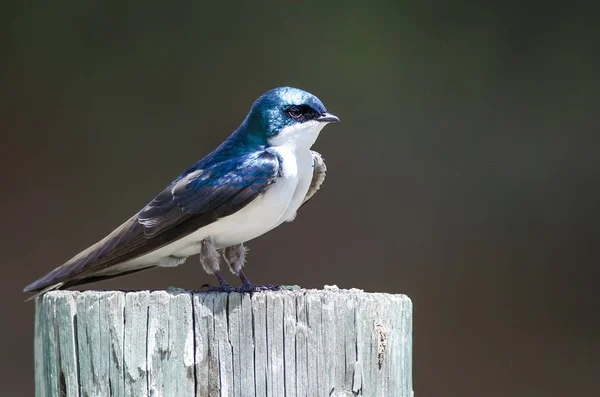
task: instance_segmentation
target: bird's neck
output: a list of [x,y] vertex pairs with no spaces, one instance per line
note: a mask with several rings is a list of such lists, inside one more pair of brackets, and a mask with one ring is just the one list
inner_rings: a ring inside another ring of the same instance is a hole
[[251,123],[244,123],[222,144],[220,149],[233,154],[239,154],[263,150],[269,147],[286,147],[294,152],[298,151],[309,150],[316,140],[325,124],[315,121],[308,121],[308,122],[284,127],[281,131],[270,137]]
[[232,134],[222,145],[227,146],[233,149],[235,148],[241,152],[248,152],[252,151],[263,150],[269,146],[269,142],[263,135],[254,133],[245,129],[242,126]]

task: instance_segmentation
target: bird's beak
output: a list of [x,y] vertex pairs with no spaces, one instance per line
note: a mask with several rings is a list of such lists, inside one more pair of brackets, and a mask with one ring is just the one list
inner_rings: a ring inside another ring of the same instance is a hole
[[327,112],[323,114],[320,117],[316,118],[317,121],[322,122],[339,122],[340,120],[338,117],[330,113],[327,113]]

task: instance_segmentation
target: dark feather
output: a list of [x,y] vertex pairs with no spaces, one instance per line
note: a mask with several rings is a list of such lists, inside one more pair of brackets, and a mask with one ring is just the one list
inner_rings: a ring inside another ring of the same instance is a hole
[[141,256],[171,243],[219,219],[235,213],[262,193],[280,176],[280,159],[274,151],[267,149],[262,151],[244,153],[233,156],[218,156],[214,152],[185,172],[137,214],[99,242],[85,250],[64,264],[25,288],[25,291],[39,291],[76,285],[113,276],[97,273],[110,267]]

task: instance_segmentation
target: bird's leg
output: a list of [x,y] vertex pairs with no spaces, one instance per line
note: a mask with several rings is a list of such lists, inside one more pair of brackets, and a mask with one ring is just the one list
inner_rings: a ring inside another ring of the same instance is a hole
[[[220,287],[213,287],[220,291],[225,292],[229,292],[233,291],[233,287],[226,281],[219,270],[218,270],[214,272],[214,273],[218,280],[220,284]],[[210,286],[209,289],[211,288]]]
[[280,287],[273,285],[267,285],[263,286],[259,285],[253,285],[244,274],[242,270],[244,263],[247,250],[242,243],[237,245],[228,247],[223,250],[223,257],[230,267],[231,272],[239,276],[242,282],[242,286],[234,290],[241,292],[252,292],[270,290],[276,290]]
[[220,271],[220,256],[211,238],[206,238],[200,242],[201,249],[199,254],[199,258],[203,268],[208,274],[214,274],[219,281],[220,287],[204,285],[202,288],[207,287],[209,292],[231,292],[233,289],[227,282],[222,275]]
[[255,287],[249,280],[241,270],[238,274],[242,282],[242,288],[247,289],[251,289],[254,287]]
[[248,292],[269,291],[275,291],[281,288],[277,285],[256,285],[252,284],[240,269],[239,276],[243,284],[241,288],[240,287],[241,292]]

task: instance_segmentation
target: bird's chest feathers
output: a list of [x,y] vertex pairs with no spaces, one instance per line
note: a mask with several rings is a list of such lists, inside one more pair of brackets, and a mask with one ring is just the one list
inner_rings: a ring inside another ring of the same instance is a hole
[[297,199],[306,195],[313,171],[312,166],[313,162],[311,153],[308,149],[300,150],[293,147],[285,146],[273,148],[281,158],[281,176],[258,198],[266,203],[265,208],[271,208],[273,215],[278,214],[276,225],[286,220],[286,215],[297,210],[299,203],[296,203]]
[[310,150],[304,149],[304,150],[286,146],[282,146],[273,149],[277,152],[281,159],[282,175],[281,179],[288,180],[298,179],[304,176],[308,173],[312,173],[312,157]]
[[280,176],[261,194],[241,209],[234,213],[200,229],[174,244],[169,248],[183,256],[188,256],[198,252],[198,242],[209,236],[219,249],[251,240],[271,230],[284,222],[293,220],[309,189],[313,174],[313,161],[310,148],[316,140],[323,125],[315,121],[310,121],[298,126],[293,126],[285,129],[269,141],[271,150],[276,152],[280,159]]
[[269,186],[267,190],[239,211],[216,222],[205,228],[203,232],[210,236],[219,247],[226,247],[250,240],[259,236],[274,228],[285,221],[293,217],[306,194],[312,178],[312,156],[309,150],[297,150],[293,147],[283,146],[274,148],[281,160],[281,176]]

